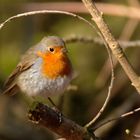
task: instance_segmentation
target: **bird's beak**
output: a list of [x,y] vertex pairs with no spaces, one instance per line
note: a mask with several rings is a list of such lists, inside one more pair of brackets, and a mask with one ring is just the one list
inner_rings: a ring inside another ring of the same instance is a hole
[[56,53],[66,54],[67,53],[67,49],[65,47],[61,46],[55,48]]
[[61,51],[64,53],[67,53],[68,52],[66,48],[62,47]]

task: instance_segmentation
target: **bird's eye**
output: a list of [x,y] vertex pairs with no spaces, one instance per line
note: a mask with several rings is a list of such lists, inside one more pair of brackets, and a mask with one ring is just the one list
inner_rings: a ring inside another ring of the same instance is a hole
[[54,48],[49,48],[50,53],[51,52],[54,52]]

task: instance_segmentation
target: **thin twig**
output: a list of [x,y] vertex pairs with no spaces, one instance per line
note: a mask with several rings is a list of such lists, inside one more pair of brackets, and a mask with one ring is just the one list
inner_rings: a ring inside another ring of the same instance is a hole
[[111,55],[111,51],[109,47],[106,45],[106,48],[108,53],[111,66],[111,79],[110,84],[108,89],[108,93],[105,101],[102,107],[95,117],[88,123],[84,126],[87,128],[88,128],[92,127],[97,120],[102,114],[106,107],[109,101],[111,94],[112,90],[115,77],[114,76],[113,60]]
[[[64,39],[66,43],[73,43],[77,42],[88,43],[95,43],[99,45],[104,45],[103,39],[102,41],[101,39],[97,37],[93,38],[90,36],[88,36],[90,37],[86,36],[72,35],[70,36],[64,38]],[[118,41],[122,48],[127,49],[127,48],[136,47],[140,47],[140,40],[131,41],[127,41],[119,40]]]
[[73,13],[65,11],[51,10],[41,10],[37,11],[32,11],[18,14],[11,17],[7,19],[3,22],[0,24],[0,31],[5,25],[6,24],[11,21],[18,18],[29,16],[41,14],[62,14],[66,15],[71,16],[80,20],[84,22],[88,25],[93,29],[97,32],[96,33],[100,35],[100,33],[96,29],[92,23],[86,19],[85,18]]
[[133,134],[133,138],[136,139],[140,139],[140,135],[136,134]]
[[[81,2],[66,2],[62,1],[64,2],[55,2],[39,3],[30,3],[19,5],[17,6],[23,11],[27,11],[40,10],[47,9],[51,10],[53,9],[66,11],[80,13],[87,13],[88,11],[83,5]],[[135,19],[140,19],[140,9],[137,7],[131,6],[127,6],[120,4],[107,3],[97,2],[96,4],[99,9],[100,10],[104,12],[105,14],[115,16],[125,17]]]
[[138,109],[135,109],[132,111],[122,114],[121,116],[110,119],[102,123],[95,127],[94,127],[93,131],[95,131],[101,127],[113,121],[118,121],[116,120],[122,119],[131,115],[135,114],[135,113],[140,111],[140,108],[136,108]]
[[[85,129],[86,127],[87,129],[92,127],[98,118],[101,116],[107,105],[111,96],[111,92],[113,87],[114,80],[115,79],[114,76],[114,74],[113,61],[112,56],[110,51],[109,44],[105,41],[104,42],[104,44],[107,50],[109,57],[111,65],[111,71],[112,71],[111,75],[112,73],[111,78],[110,85],[109,85],[107,97],[102,107],[95,117],[88,123],[85,125]],[[104,40],[106,40],[105,39],[103,35],[99,30],[98,35]]]
[[[121,104],[109,113],[108,112],[108,116],[107,114],[101,122],[101,120],[97,122],[96,123],[93,127],[92,128],[94,131],[94,127],[95,125],[95,127],[109,119],[118,117],[119,116],[122,114],[124,114],[124,112],[128,112],[133,106],[135,102],[136,103],[138,100],[139,102],[139,95],[132,94],[131,96],[130,94],[130,98],[128,98]],[[96,134],[99,136],[103,136],[101,135],[106,134],[110,132],[110,131],[113,127],[119,120],[117,121],[115,121],[111,123],[109,123],[106,125],[97,130]],[[112,94],[111,99],[113,95],[114,94]]]
[[108,26],[105,22],[103,18],[103,13],[100,12],[96,7],[92,0],[82,0],[85,5],[85,6],[88,10],[92,16],[92,19],[96,24],[100,33],[103,36],[101,36],[104,41],[105,42],[106,42],[112,51],[112,52],[119,62],[127,75],[131,81],[133,86],[135,87],[139,94],[140,94],[140,79],[139,77],[134,70],[132,66],[128,60],[119,44],[115,39],[113,35],[111,33]]
[[[80,16],[76,14],[69,12],[64,11],[52,10],[40,10],[38,11],[32,11],[19,14],[16,15],[9,18],[0,24],[0,31],[4,26],[5,24],[15,19],[22,17],[30,16],[34,15],[43,14],[62,14],[74,17],[78,19],[83,21],[91,27],[96,31],[96,29],[91,22]],[[97,32],[98,34],[98,31]]]

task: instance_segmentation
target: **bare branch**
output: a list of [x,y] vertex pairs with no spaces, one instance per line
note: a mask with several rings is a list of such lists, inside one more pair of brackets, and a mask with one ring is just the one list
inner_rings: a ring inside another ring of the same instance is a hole
[[135,109],[132,111],[122,114],[121,116],[110,119],[100,124],[93,129],[95,131],[101,127],[113,121],[118,121],[116,120],[122,119],[129,116],[134,114],[140,111],[140,108],[136,108],[138,109]]
[[52,109],[46,105],[44,105],[40,103],[38,103],[33,109],[29,111],[28,116],[31,121],[36,124],[45,126],[46,127],[50,130],[51,130],[62,137],[67,139],[68,140],[96,140],[96,138],[95,136],[91,136],[84,127],[83,127],[68,119],[61,114],[60,116],[60,112],[57,111]]
[[140,135],[136,134],[134,134],[133,137],[135,139],[140,139]]
[[[77,42],[86,43],[95,43],[99,45],[104,45],[103,39],[102,41],[100,38],[96,37],[94,38],[90,36],[89,37],[87,36],[80,36],[76,35],[72,35],[68,37],[65,37],[64,39],[66,43],[73,43]],[[127,41],[119,40],[118,41],[122,48],[127,49],[127,48],[136,47],[140,47],[140,40],[131,41]]]
[[133,68],[128,60],[125,55],[122,49],[119,44],[115,39],[111,33],[109,29],[102,16],[104,14],[100,12],[96,7],[92,0],[82,0],[86,7],[89,11],[92,16],[92,19],[96,24],[100,32],[101,36],[104,41],[105,42],[106,42],[112,51],[114,55],[117,59],[121,65],[127,75],[131,81],[133,86],[135,87],[139,94],[140,94],[140,79],[139,77],[135,72]]
[[107,52],[108,52],[111,65],[111,70],[112,74],[111,72],[111,78],[110,85],[109,85],[107,97],[102,107],[95,117],[88,123],[84,126],[87,128],[92,127],[96,121],[102,114],[106,107],[109,101],[111,95],[112,87],[113,89],[114,78],[115,80],[114,73],[113,62],[110,50],[107,45],[106,49],[107,47]]
[[[53,9],[66,11],[80,13],[87,13],[88,11],[83,5],[81,2],[53,2],[41,3],[37,2],[39,3],[30,3],[26,4],[18,5],[23,11],[40,10],[46,9],[53,10]],[[108,15],[124,17],[135,19],[140,19],[140,9],[137,7],[131,6],[127,6],[119,4],[114,4],[104,3],[98,2],[100,3],[96,3],[97,7],[106,14]]]
[[[120,37],[119,35],[119,40],[124,40],[126,41],[130,39],[139,23],[139,20],[133,19],[130,18],[130,20],[129,18],[121,32]],[[95,83],[96,87],[100,88],[104,88],[103,87],[109,78],[111,73],[110,69],[109,68],[109,59],[107,59],[103,66],[99,72],[99,73],[95,81]],[[131,6],[138,7],[139,7],[139,1],[137,0],[128,0],[128,2]],[[115,58],[114,61],[114,70],[116,66],[117,66],[118,62]],[[124,48],[120,42],[118,43],[120,44],[122,48]],[[128,30],[129,28],[129,32]],[[125,83],[124,81],[123,83]],[[105,73],[107,74],[104,74]],[[105,80],[102,80],[103,79]]]
[[[41,10],[39,11],[32,11],[19,14],[16,15],[9,18],[0,24],[0,31],[5,25],[5,24],[15,19],[28,16],[42,14],[62,14],[74,17],[78,19],[83,21],[91,27],[96,31],[96,28],[94,28],[93,24],[84,18],[80,16],[73,13],[68,12],[64,11],[52,10]],[[98,31],[97,32],[98,34]]]

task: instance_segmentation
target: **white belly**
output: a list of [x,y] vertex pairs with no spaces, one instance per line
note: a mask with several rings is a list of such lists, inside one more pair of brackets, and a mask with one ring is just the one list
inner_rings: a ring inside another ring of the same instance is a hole
[[17,78],[17,83],[21,90],[23,92],[30,96],[44,96],[49,97],[57,94],[57,95],[64,92],[64,91],[67,87],[69,83],[71,80],[71,76],[67,77],[67,76],[62,77],[58,77],[55,79],[49,79],[46,77],[42,76],[42,73],[41,75],[40,70],[38,70],[33,67],[19,75],[18,80]]

